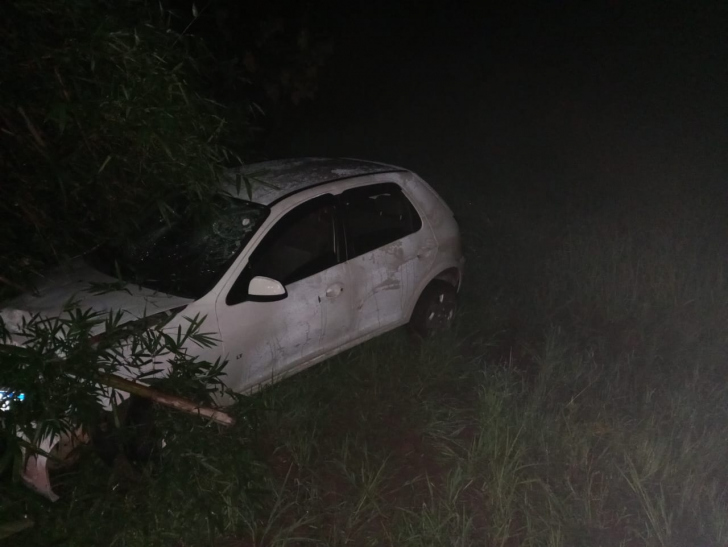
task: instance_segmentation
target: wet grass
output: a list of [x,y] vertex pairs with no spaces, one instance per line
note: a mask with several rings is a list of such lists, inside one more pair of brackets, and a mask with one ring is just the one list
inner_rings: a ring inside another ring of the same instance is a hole
[[436,340],[419,343],[402,330],[389,333],[262,392],[238,409],[239,425],[233,430],[194,427],[185,418],[162,418],[172,444],[157,463],[140,472],[106,468],[90,454],[85,464],[58,478],[65,497],[55,505],[38,503],[31,495],[17,494],[12,511],[29,513],[36,525],[12,538],[26,545],[147,545],[280,546],[284,545],[501,546],[720,546],[728,544],[728,475],[724,463],[728,448],[728,385],[725,381],[728,352],[728,294],[724,218],[712,203],[672,195],[662,201],[633,199],[583,214],[553,210],[534,214],[508,202],[454,204],[463,225],[468,259],[462,314],[454,331]]

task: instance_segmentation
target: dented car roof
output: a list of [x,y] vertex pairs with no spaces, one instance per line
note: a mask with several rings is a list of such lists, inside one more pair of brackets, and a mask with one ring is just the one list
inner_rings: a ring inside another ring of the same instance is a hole
[[[228,171],[229,179],[224,190],[232,196],[264,205],[270,205],[288,195],[316,185],[359,176],[393,172],[407,172],[402,168],[386,164],[348,158],[298,158],[292,159],[269,161],[246,165]],[[246,178],[250,184],[244,183]],[[235,180],[241,175],[241,179]]]

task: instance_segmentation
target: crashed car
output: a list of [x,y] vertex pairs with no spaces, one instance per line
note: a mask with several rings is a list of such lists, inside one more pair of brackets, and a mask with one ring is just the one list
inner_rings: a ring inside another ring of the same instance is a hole
[[[0,305],[0,315],[9,331],[32,316],[55,317],[63,315],[65,303],[73,299],[80,308],[103,312],[120,309],[128,321],[164,315],[168,328],[184,327],[185,317],[202,317],[201,329],[218,340],[209,347],[192,346],[188,349],[204,360],[227,359],[223,382],[232,392],[245,393],[293,374],[357,344],[407,323],[424,338],[450,327],[455,316],[464,263],[458,226],[450,209],[427,183],[410,171],[392,165],[351,159],[304,158],[247,165],[230,172],[230,178],[220,194],[220,214],[206,224],[183,222],[161,223],[133,245],[133,251],[103,249],[45,278],[34,293],[24,294]],[[119,282],[119,277],[128,282],[121,291],[88,291],[88,287]],[[164,375],[164,363],[157,363],[159,375]]]

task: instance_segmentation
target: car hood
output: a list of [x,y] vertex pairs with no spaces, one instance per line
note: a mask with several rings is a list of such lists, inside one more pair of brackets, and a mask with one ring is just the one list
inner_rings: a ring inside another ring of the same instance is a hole
[[125,322],[188,305],[192,299],[175,296],[130,284],[121,285],[118,280],[96,270],[81,260],[76,260],[67,266],[56,270],[36,282],[36,292],[26,293],[4,302],[0,303],[0,316],[10,332],[17,332],[24,321],[38,315],[46,319],[67,316],[66,307],[69,302],[75,302],[74,308],[102,313],[122,311],[122,322]]

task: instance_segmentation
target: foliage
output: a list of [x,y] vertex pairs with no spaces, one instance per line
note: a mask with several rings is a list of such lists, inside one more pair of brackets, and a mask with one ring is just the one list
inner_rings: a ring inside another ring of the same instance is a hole
[[332,35],[331,20],[320,15],[330,14],[330,8],[325,1],[301,2],[294,0],[254,0],[243,2],[220,0],[205,4],[189,0],[169,0],[167,4],[171,27],[203,38],[210,56],[204,68],[211,95],[217,100],[227,105],[234,104],[242,96],[252,98],[252,115],[265,110],[264,126],[276,126],[299,105],[315,97],[322,69],[332,52]]
[[[220,379],[225,362],[208,363],[188,354],[191,347],[210,347],[216,342],[200,329],[202,322],[198,317],[186,318],[186,327],[169,328],[169,322],[173,314],[161,314],[129,322],[122,312],[101,313],[81,310],[69,303],[63,316],[49,319],[37,315],[23,322],[17,330],[11,333],[0,320],[0,355],[3,365],[3,387],[1,432],[6,450],[3,464],[20,463],[21,448],[32,454],[44,439],[71,433],[79,428],[87,432],[95,430],[103,406],[115,407],[121,400],[115,392],[104,385],[104,376],[110,374],[153,382],[162,376],[168,389],[189,396],[202,403],[210,403],[214,392],[224,389]],[[11,341],[23,343],[14,346]]]
[[[723,215],[681,196],[679,213],[657,200],[636,215],[626,215],[620,206],[584,218],[544,215],[536,221],[516,204],[455,202],[466,236],[470,284],[464,285],[464,314],[453,333],[443,339],[417,346],[398,330],[369,342],[261,393],[243,403],[250,430],[204,431],[196,437],[177,437],[187,448],[166,453],[168,466],[146,474],[143,484],[120,495],[116,477],[105,484],[87,468],[67,478],[65,498],[47,514],[28,504],[27,513],[45,528],[18,533],[18,539],[32,539],[49,529],[72,544],[115,543],[130,545],[204,544],[313,545],[629,545],[668,546],[725,544],[728,531],[724,456],[728,446],[724,368],[728,350],[724,239],[718,236]],[[269,478],[261,483],[240,467],[240,459]]]
[[[456,331],[443,340],[415,346],[400,332],[389,333],[237,405],[235,429],[223,429],[156,409],[157,419],[170,448],[139,472],[103,468],[96,457],[85,453],[82,466],[55,477],[64,496],[51,508],[10,483],[0,491],[0,506],[13,519],[18,541],[25,544],[204,545],[517,545],[724,545],[728,536],[725,455],[728,445],[725,375],[727,304],[725,229],[722,211],[677,195],[665,200],[632,194],[612,208],[599,204],[588,216],[538,203],[538,216],[518,203],[501,203],[470,195],[453,203],[465,233],[469,283],[464,284],[464,313]],[[57,118],[47,117],[39,99],[29,125],[14,103],[2,103],[3,128],[11,117],[19,130],[1,136],[15,154],[39,173],[50,172],[31,126],[45,144],[60,138]],[[77,364],[98,350],[88,343],[89,317],[76,315],[70,320],[83,335],[67,348]],[[92,244],[83,238],[59,241],[38,221],[44,237],[65,255]],[[43,253],[15,253],[38,264],[53,259],[48,244]],[[41,407],[32,405],[34,421],[45,416]],[[43,365],[52,376],[55,351]],[[73,413],[94,396],[86,391]],[[32,214],[15,214],[33,228]],[[79,390],[91,385],[93,375],[83,377]],[[60,379],[66,391],[75,389],[68,377]],[[30,391],[44,383],[27,382]],[[174,45],[190,47],[185,38]]]
[[[4,177],[0,192],[0,297],[29,288],[35,273],[106,244],[117,246],[133,240],[149,221],[204,218],[212,208],[223,168],[251,155],[252,117],[264,112],[253,98],[278,114],[314,94],[317,74],[325,56],[301,21],[282,23],[273,10],[239,9],[236,2],[198,7],[194,3],[96,0],[9,0],[0,21],[0,61],[6,69],[0,77],[0,163]],[[24,346],[7,345],[9,334],[0,323],[0,359],[5,408],[0,417],[0,473],[5,473],[0,508],[21,515],[38,502],[25,492],[11,489],[6,478],[19,476],[21,448],[29,455],[43,438],[80,427],[93,432],[109,390],[103,387],[104,373],[149,379],[149,367],[156,358],[170,365],[163,388],[199,401],[209,401],[211,392],[221,389],[222,362],[209,363],[188,356],[189,345],[212,345],[214,341],[200,330],[200,318],[190,318],[186,331],[168,332],[165,316],[128,323],[122,312],[96,313],[69,303],[61,318],[31,317],[12,336]],[[254,463],[242,447],[252,432],[252,410],[240,415],[224,462],[211,463],[203,451],[220,443],[220,430],[196,418],[188,418],[156,408],[154,412],[167,445],[151,488],[132,491],[131,516],[136,504],[169,506],[169,497],[188,500],[176,513],[165,512],[170,531],[178,521],[200,533],[211,523],[216,535],[225,529],[225,518],[214,511],[221,496],[247,516],[245,505],[257,487]],[[98,506],[91,493],[102,489],[107,473],[93,456],[85,455],[89,492],[80,493],[92,515]],[[30,521],[7,522],[3,519],[0,537],[27,529]],[[124,290],[121,282],[89,288],[93,291]],[[205,482],[199,476],[216,465],[224,465]],[[195,479],[179,485],[180,473]],[[124,411],[114,408],[115,420],[122,420]],[[205,515],[199,512],[199,503],[211,508]],[[57,526],[40,516],[42,527]],[[235,482],[227,475],[235,467]],[[216,25],[210,31],[210,14]]]
[[[212,391],[221,389],[222,362],[210,363],[190,357],[186,349],[193,344],[208,346],[213,342],[201,331],[199,318],[189,318],[187,328],[171,329],[165,318],[151,317],[141,323],[119,323],[119,314],[105,316],[73,310],[67,318],[45,321],[34,317],[17,336],[28,336],[23,348],[3,347],[3,365],[9,369],[2,379],[26,395],[23,401],[9,400],[9,408],[0,414],[6,466],[15,461],[14,475],[19,471],[21,447],[28,454],[33,452],[33,443],[46,435],[80,427],[94,435],[94,443],[76,448],[77,466],[54,473],[54,489],[62,497],[52,510],[43,510],[42,500],[17,482],[11,483],[9,470],[5,469],[0,497],[0,538],[26,531],[25,544],[68,542],[75,545],[77,531],[91,521],[96,523],[91,544],[102,544],[111,539],[125,544],[164,543],[174,534],[207,539],[224,533],[230,515],[220,511],[220,502],[227,504],[227,510],[248,517],[258,506],[265,484],[249,445],[253,432],[255,409],[242,404],[234,411],[236,423],[229,428],[165,407],[150,406],[143,423],[129,421],[131,399],[113,406],[112,422],[99,421],[99,400],[111,395],[99,382],[109,372],[152,380],[149,369],[154,359],[162,359],[172,367],[160,382],[164,390],[183,394],[197,401],[209,403]],[[118,534],[118,522],[135,522],[140,509],[161,524],[148,535],[130,525],[127,533]],[[89,343],[89,335],[102,325],[106,332]],[[56,510],[62,508],[83,507],[81,514],[72,509],[64,518]],[[139,449],[146,449],[140,461],[113,456],[125,453],[131,458],[141,453]],[[106,512],[106,503],[115,505],[113,519]],[[22,431],[26,439],[17,439],[15,432]],[[102,463],[98,453],[111,459]]]
[[159,26],[160,14],[147,11],[146,3],[78,0],[32,2],[15,0],[6,5],[0,27],[3,45],[0,49],[0,61],[6,69],[0,89],[1,163],[5,179],[0,191],[0,253],[4,258],[0,276],[7,281],[21,281],[27,272],[84,252],[108,240],[122,241],[150,216],[175,214],[207,203],[217,184],[223,163],[238,160],[220,144],[221,133],[226,130],[222,107],[197,93],[200,85],[195,56],[200,54],[194,40]]

